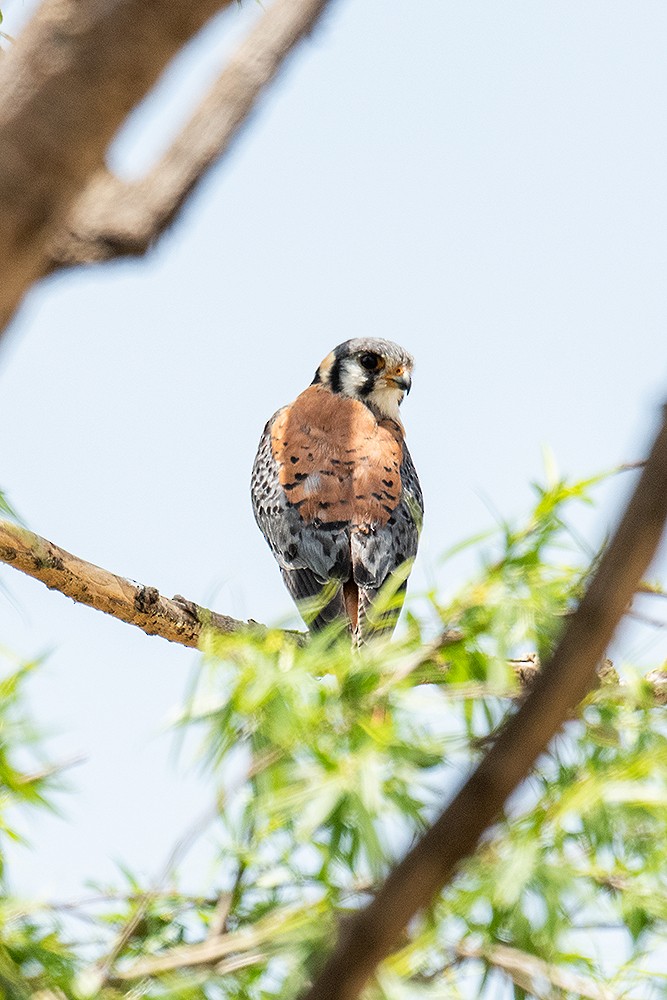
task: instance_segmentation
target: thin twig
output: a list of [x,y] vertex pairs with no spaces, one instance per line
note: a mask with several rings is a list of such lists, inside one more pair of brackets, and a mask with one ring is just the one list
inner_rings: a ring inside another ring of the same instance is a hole
[[66,760],[49,765],[35,772],[24,774],[19,778],[17,783],[21,785],[26,785],[45,780],[86,762],[87,758],[82,755],[77,755]]
[[622,463],[614,470],[615,472],[636,471],[644,469],[646,465],[646,460],[637,460],[637,461]]
[[21,920],[35,913],[45,912],[52,913],[68,913],[78,918],[99,925],[99,917],[85,911],[89,907],[98,907],[104,904],[119,903],[126,905],[141,903],[149,893],[156,902],[172,903],[175,911],[193,908],[214,908],[218,900],[218,896],[206,896],[180,893],[173,890],[154,891],[150,893],[146,891],[128,893],[119,891],[111,891],[69,900],[49,900],[32,903],[7,911],[7,919],[12,921]]
[[663,599],[667,598],[667,592],[660,585],[643,582],[637,587],[637,593],[644,595],[655,596]]
[[256,952],[247,954],[235,956],[225,961],[220,962],[215,968],[215,971],[218,976],[227,975],[231,973],[250,966],[259,964],[266,961],[267,955],[261,952]]
[[626,614],[627,617],[642,624],[655,629],[663,629],[667,627],[667,622],[644,614],[633,609],[629,609]]

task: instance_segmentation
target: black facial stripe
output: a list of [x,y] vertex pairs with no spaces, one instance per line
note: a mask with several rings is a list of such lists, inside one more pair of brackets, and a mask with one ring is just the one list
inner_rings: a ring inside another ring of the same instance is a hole
[[329,381],[330,388],[333,393],[340,393],[342,385],[341,380],[341,358],[336,357],[330,370]]
[[312,381],[311,384],[312,385],[320,384],[322,380],[320,375],[319,368],[318,368]]
[[372,392],[375,385],[375,373],[369,373],[364,383],[360,389],[359,393],[362,398],[367,397]]

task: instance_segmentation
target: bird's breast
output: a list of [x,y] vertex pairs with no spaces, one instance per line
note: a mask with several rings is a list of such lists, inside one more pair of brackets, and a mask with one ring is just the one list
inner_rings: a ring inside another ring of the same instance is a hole
[[386,524],[401,498],[402,435],[398,425],[390,421],[378,422],[372,412],[361,402],[334,394],[322,385],[312,385],[280,412],[271,429],[271,447],[279,472],[279,480],[289,503],[296,507],[305,522],[317,520],[323,523],[348,522],[362,529]]

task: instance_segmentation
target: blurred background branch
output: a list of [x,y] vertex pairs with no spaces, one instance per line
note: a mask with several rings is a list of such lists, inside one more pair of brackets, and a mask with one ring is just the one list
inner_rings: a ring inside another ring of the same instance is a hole
[[274,0],[230,60],[218,79],[158,164],[141,180],[131,183],[124,182],[105,170],[94,176],[73,205],[66,224],[50,244],[48,271],[75,264],[98,262],[124,256],[144,255],[172,222],[185,201],[205,174],[228,150],[264,90],[271,82],[296,44],[312,30],[331,0]]
[[174,0],[117,0],[100,6],[86,0],[46,0],[0,63],[0,336],[31,284],[49,271],[64,265],[144,252],[169,225],[205,170],[223,154],[262,92],[298,41],[311,30],[330,0],[277,0],[264,16],[156,168],[136,184],[125,184],[102,167],[106,148],[130,111],[147,93],[175,54],[216,13],[233,0],[203,0],[185,5]]

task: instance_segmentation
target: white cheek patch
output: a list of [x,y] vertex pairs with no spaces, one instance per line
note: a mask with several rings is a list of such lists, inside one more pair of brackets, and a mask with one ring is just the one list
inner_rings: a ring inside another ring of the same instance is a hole
[[344,395],[354,398],[358,398],[362,389],[367,381],[368,373],[361,370],[355,365],[349,367],[344,363],[341,372],[341,388]]
[[369,395],[361,395],[367,383],[369,372],[363,370],[356,364],[343,363],[340,375],[340,382],[342,395],[361,401],[372,406],[381,418],[388,418],[402,426],[399,414],[399,405],[404,396],[404,391],[393,385],[387,385],[380,374],[378,384]]

